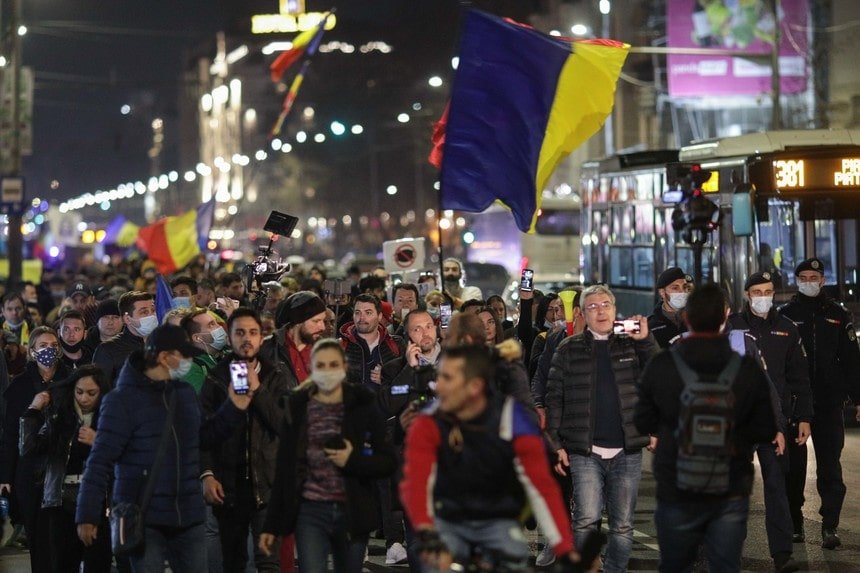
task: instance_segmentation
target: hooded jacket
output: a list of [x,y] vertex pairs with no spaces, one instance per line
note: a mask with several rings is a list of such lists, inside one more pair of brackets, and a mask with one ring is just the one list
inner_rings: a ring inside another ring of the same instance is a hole
[[145,377],[143,351],[136,351],[131,355],[120,373],[117,386],[103,398],[100,410],[100,424],[95,443],[89,455],[79,494],[76,523],[98,524],[101,520],[102,504],[112,474],[114,479],[112,502],[138,502],[153,464],[167,416],[170,392],[178,392],[175,412],[163,463],[157,476],[153,496],[143,518],[146,526],[186,527],[203,522],[206,516],[199,483],[200,465],[200,447],[226,439],[244,419],[244,413],[228,401],[222,404],[215,415],[203,421],[197,395],[191,386],[181,381],[156,381]]

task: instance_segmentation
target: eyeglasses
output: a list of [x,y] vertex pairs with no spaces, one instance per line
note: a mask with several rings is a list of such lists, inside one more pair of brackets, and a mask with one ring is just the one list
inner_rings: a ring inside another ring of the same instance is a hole
[[589,312],[596,312],[599,310],[607,310],[611,309],[614,305],[611,301],[605,301],[601,303],[593,303],[586,305],[585,309]]

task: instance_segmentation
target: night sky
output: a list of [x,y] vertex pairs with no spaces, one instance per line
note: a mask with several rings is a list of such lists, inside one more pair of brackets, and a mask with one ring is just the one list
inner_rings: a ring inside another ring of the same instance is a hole
[[[25,174],[28,178],[28,195],[62,199],[98,189],[108,189],[120,183],[149,177],[147,151],[151,142],[151,122],[154,117],[164,117],[168,126],[161,170],[187,168],[178,164],[178,135],[170,130],[170,118],[176,118],[181,72],[189,67],[190,56],[210,53],[216,31],[223,29],[238,35],[252,13],[277,13],[277,0],[114,0],[107,2],[100,0],[25,0],[24,20],[30,31],[24,39],[25,64],[34,67],[36,74],[34,121],[34,155],[25,159]],[[452,0],[338,0],[339,27],[325,38],[337,41],[340,28],[352,38],[365,36],[367,40],[384,40],[396,46],[396,58],[391,65],[408,65],[411,59],[449,61],[454,51],[461,7],[468,4],[523,18],[533,4],[530,0],[467,2]],[[307,11],[323,11],[331,5],[327,2],[307,0]],[[131,104],[133,112],[125,117],[119,112],[123,104]],[[58,190],[50,190],[51,180],[61,182]]]

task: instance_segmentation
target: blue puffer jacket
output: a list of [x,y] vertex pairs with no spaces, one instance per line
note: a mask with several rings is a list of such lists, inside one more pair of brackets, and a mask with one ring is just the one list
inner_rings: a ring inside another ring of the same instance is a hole
[[114,477],[113,502],[128,501],[138,502],[148,473],[153,464],[168,410],[170,391],[178,392],[172,432],[150,504],[145,516],[145,523],[150,526],[187,527],[204,521],[204,506],[199,479],[199,448],[226,439],[244,418],[244,413],[227,400],[214,416],[203,422],[197,395],[191,386],[181,381],[160,382],[151,380],[144,375],[143,352],[137,351],[130,356],[121,370],[116,388],[104,397],[100,410],[100,423],[95,442],[87,462],[78,499],[76,523],[98,524],[111,473]]

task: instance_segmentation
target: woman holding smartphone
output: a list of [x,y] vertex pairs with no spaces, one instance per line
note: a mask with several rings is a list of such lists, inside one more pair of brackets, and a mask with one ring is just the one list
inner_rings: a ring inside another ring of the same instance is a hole
[[[47,522],[49,555],[51,560],[51,571],[59,573],[78,570],[83,560],[85,573],[110,572],[112,555],[109,535],[98,536],[94,545],[86,548],[78,538],[75,521],[78,490],[88,455],[94,442],[98,423],[98,407],[104,394],[111,390],[106,376],[98,366],[89,364],[76,369],[70,377],[54,386],[47,394],[38,396],[21,418],[21,452],[24,457],[46,455],[45,481],[40,502]],[[104,532],[109,531],[106,518],[100,526]]]
[[267,555],[272,549],[276,536],[295,534],[296,548],[302,573],[324,573],[327,569],[327,556],[332,554],[335,573],[361,573],[369,532],[379,527],[375,496],[375,481],[393,474],[397,463],[393,449],[386,443],[384,418],[377,406],[376,396],[368,389],[345,382],[347,371],[345,354],[339,342],[333,339],[323,339],[316,343],[311,354],[311,379],[288,395],[283,427],[281,431],[274,485],[259,546]]

